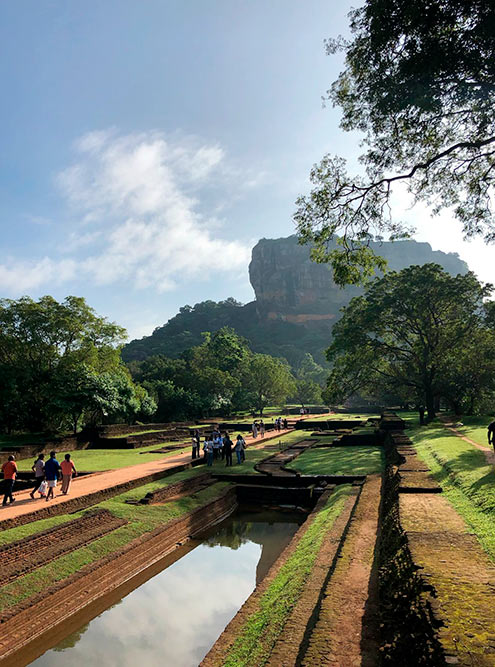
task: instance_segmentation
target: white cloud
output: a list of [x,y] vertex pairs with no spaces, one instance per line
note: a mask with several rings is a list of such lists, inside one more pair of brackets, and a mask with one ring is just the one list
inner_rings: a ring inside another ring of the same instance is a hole
[[117,281],[130,280],[136,288],[155,288],[160,291],[172,289],[178,281],[199,276],[208,277],[248,261],[249,249],[242,244],[213,237],[212,231],[216,224],[198,212],[199,205],[189,192],[193,186],[202,188],[224,158],[224,152],[217,146],[193,146],[190,141],[183,145],[173,145],[158,133],[116,136],[112,133],[92,133],[78,141],[79,161],[59,175],[58,182],[74,208],[85,217],[96,218],[107,227],[105,241],[101,252],[89,258],[84,264],[97,284],[109,284]]
[[[221,238],[223,224],[210,213],[223,204],[212,197],[212,190],[231,178],[223,149],[216,145],[206,145],[189,138],[169,140],[159,132],[122,135],[112,129],[87,133],[75,142],[76,161],[57,175],[57,185],[68,205],[70,222],[65,225],[67,234],[57,246],[64,254],[78,252],[78,275],[96,285],[126,282],[137,289],[171,290],[179,283],[194,278],[208,279],[223,274],[237,277],[239,265],[247,266],[250,248],[242,243]],[[75,259],[46,258],[29,262],[16,262],[0,267],[0,290],[17,292],[71,279],[75,276]]]
[[76,262],[72,259],[55,261],[47,257],[40,260],[19,262],[11,260],[4,264],[0,264],[0,287],[8,294],[21,294],[33,289],[38,288],[45,284],[60,284],[74,278],[76,271]]

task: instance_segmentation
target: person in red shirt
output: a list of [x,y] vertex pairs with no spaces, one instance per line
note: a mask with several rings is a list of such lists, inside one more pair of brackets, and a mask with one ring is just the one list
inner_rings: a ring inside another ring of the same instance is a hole
[[3,464],[1,469],[4,477],[4,491],[3,506],[7,506],[7,500],[10,500],[10,503],[14,502],[15,500],[12,494],[13,489],[17,471],[17,466],[15,462],[15,457],[9,454],[8,461]]
[[66,495],[70,488],[72,477],[72,475],[76,476],[77,472],[73,462],[71,460],[71,455],[66,453],[64,460],[61,464],[62,476],[62,485],[61,489],[63,494]]

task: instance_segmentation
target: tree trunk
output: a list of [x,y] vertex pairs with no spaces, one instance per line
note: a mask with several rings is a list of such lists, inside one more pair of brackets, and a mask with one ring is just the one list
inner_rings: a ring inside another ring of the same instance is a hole
[[430,388],[427,388],[425,394],[427,414],[428,414],[428,421],[432,421],[436,417],[435,404],[435,398]]
[[424,406],[420,406],[418,410],[419,414],[419,419],[420,425],[424,425],[425,423],[425,417],[424,419],[425,414],[425,410]]

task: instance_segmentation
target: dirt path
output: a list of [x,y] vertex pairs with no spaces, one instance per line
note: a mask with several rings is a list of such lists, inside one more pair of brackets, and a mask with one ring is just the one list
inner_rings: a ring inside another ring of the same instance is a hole
[[495,465],[495,453],[491,447],[481,445],[473,440],[466,436],[461,432],[449,423],[445,417],[439,417],[445,428],[484,453],[487,464],[491,465]]
[[[160,472],[191,461],[191,448],[187,446],[187,451],[157,460],[123,468],[76,477],[71,486],[70,494],[66,496],[60,494],[60,483],[57,488],[58,495],[47,503],[44,499],[38,499],[32,500],[29,495],[30,490],[21,491],[13,494],[17,502],[5,507],[0,507],[0,521],[16,518],[47,506],[59,505],[74,499],[121,484],[125,483]],[[274,433],[270,432],[263,438],[254,439],[250,436],[245,438],[246,444],[250,449],[262,447],[268,441],[275,439],[293,431],[289,429]]]
[[339,560],[326,588],[322,601],[318,620],[309,639],[309,646],[301,664],[305,666],[332,665],[336,667],[373,667],[379,663],[378,637],[379,633],[376,575],[374,565],[381,494],[381,475],[371,475],[367,480],[362,490]]

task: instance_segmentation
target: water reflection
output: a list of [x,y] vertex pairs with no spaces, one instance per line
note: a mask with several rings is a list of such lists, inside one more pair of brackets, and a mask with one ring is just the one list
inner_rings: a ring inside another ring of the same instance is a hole
[[129,594],[116,605],[107,610],[32,663],[38,667],[103,665],[107,667],[134,667],[139,663],[146,667],[190,667],[198,664],[294,534],[300,522],[298,516],[273,513],[238,514],[205,536],[193,550]]

